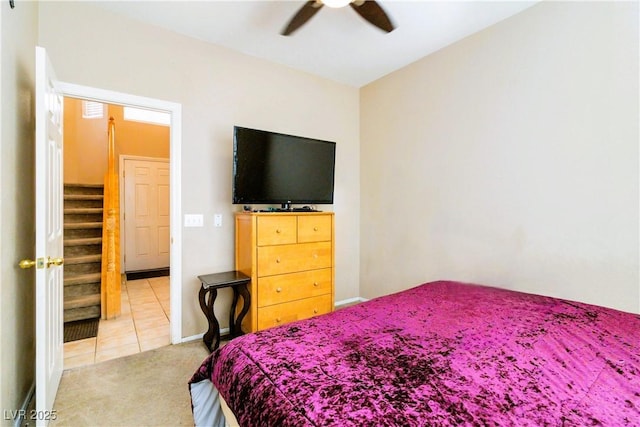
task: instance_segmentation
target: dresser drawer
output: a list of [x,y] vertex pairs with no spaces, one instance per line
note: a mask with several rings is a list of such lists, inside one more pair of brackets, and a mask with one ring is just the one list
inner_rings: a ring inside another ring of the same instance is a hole
[[312,270],[332,267],[332,246],[331,242],[317,242],[289,245],[265,246],[257,248],[257,268],[259,277]]
[[289,244],[296,243],[297,225],[296,216],[262,216],[257,218],[257,246]]
[[331,293],[332,289],[332,279],[333,273],[331,268],[279,275],[275,276],[263,277],[258,279],[258,290],[257,301],[258,307],[262,307]]
[[332,311],[331,302],[331,294],[320,296],[274,305],[268,307],[258,308],[258,329],[260,330],[298,320],[309,318],[318,315],[328,313]]
[[330,241],[332,237],[332,217],[327,215],[300,215],[298,218],[298,243],[308,242]]

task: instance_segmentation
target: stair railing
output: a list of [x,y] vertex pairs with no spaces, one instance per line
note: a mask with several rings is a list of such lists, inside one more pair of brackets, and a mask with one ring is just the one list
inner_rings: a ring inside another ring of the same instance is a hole
[[110,116],[108,127],[108,166],[104,182],[104,202],[102,254],[101,301],[101,311],[103,319],[111,319],[121,315],[121,276],[120,253],[120,224],[119,201],[119,186],[118,175],[115,168],[115,119]]

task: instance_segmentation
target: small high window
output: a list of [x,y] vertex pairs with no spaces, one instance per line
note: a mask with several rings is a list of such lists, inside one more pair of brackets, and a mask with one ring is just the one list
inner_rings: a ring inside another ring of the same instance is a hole
[[124,119],[126,120],[135,121],[159,125],[169,126],[171,117],[170,113],[163,112],[131,107],[124,106]]
[[100,103],[101,102],[82,100],[82,117],[85,119],[98,119],[104,117],[104,104]]

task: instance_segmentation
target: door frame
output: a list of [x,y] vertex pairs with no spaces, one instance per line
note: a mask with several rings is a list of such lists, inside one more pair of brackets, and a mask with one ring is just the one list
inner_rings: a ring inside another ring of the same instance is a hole
[[[119,183],[120,213],[120,231],[121,247],[126,247],[126,242],[127,236],[125,230],[125,221],[124,217],[125,211],[121,206],[125,206],[125,186],[124,179],[119,179]],[[118,159],[119,165],[119,170],[120,178],[122,178],[121,174],[124,170],[124,164],[126,160],[141,161],[145,161],[169,163],[170,166],[170,157],[168,158],[155,157],[121,154]],[[121,266],[125,267],[125,251],[121,250]],[[170,186],[171,184],[171,176],[170,178]]]
[[181,190],[181,146],[182,106],[178,103],[102,89],[63,82],[60,82],[60,90],[64,96],[89,100],[111,104],[144,108],[166,112],[171,114],[170,131],[170,153],[169,157],[170,169],[170,229],[171,237],[170,260],[170,332],[172,344],[182,343],[182,292],[181,288],[182,268]]

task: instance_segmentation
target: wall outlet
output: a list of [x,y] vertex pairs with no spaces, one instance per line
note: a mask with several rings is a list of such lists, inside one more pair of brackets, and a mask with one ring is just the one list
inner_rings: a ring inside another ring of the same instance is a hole
[[203,227],[203,215],[201,214],[185,214],[184,217],[184,227]]
[[215,214],[214,217],[214,227],[222,227],[222,214]]

